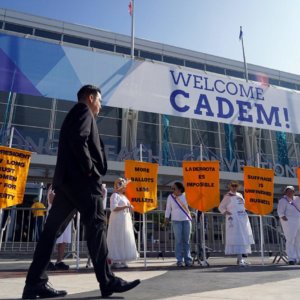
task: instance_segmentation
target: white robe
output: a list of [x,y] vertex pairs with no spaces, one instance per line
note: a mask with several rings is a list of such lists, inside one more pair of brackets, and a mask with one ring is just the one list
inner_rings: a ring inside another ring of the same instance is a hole
[[[293,197],[293,199],[288,198],[287,196],[284,196],[279,200],[277,210],[278,214],[286,240],[286,251],[289,261],[295,261],[300,262],[300,212],[297,210],[300,210],[300,197]],[[286,216],[288,220],[284,221],[281,217]]]
[[[61,235],[57,238],[56,243],[57,244],[65,243],[70,244],[72,241],[72,234],[73,220],[71,220]],[[50,210],[52,206],[52,205],[48,200],[48,204],[47,217],[48,215]]]
[[225,250],[225,254],[244,254],[251,253],[251,244],[254,244],[253,234],[252,231],[247,213],[246,213],[244,204],[245,202],[243,197],[240,193],[236,193],[228,192],[224,197],[219,206],[219,210],[223,215],[227,211],[231,213],[231,215],[226,215],[226,231]]
[[138,258],[138,253],[136,247],[132,221],[131,214],[128,208],[118,211],[114,211],[115,207],[120,207],[131,204],[125,195],[117,193],[112,193],[110,200],[110,207],[111,211],[107,235],[108,257],[115,262],[123,262],[135,260]]

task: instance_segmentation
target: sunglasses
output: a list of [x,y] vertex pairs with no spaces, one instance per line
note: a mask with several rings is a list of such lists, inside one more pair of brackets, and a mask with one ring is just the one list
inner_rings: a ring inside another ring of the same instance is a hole
[[234,184],[232,184],[231,187],[238,187],[238,185]]

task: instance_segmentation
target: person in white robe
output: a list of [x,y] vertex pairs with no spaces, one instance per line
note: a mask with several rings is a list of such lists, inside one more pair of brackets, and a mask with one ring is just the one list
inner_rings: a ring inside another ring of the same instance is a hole
[[[67,246],[67,245],[71,243],[72,232],[73,220],[67,225],[67,226],[61,235],[57,238],[56,242],[57,248],[57,259],[55,264],[54,264],[50,261],[48,266],[48,270],[67,270],[69,269],[69,265],[65,264],[63,261],[65,254],[65,250]],[[53,191],[52,186],[52,184],[48,189],[47,195],[48,205],[48,209],[47,216],[51,208],[55,195],[54,189]]]
[[251,244],[254,244],[253,234],[249,220],[248,215],[245,209],[245,201],[241,193],[237,192],[239,185],[238,181],[231,181],[229,185],[229,190],[223,198],[219,206],[219,211],[225,216],[226,220],[225,226],[226,230],[225,235],[225,255],[237,255],[237,264],[241,266],[245,266],[249,264],[242,256],[251,253]]
[[122,178],[118,178],[114,183],[114,191],[110,198],[110,205],[111,213],[109,218],[109,222],[107,235],[108,257],[113,263],[111,267],[118,268],[128,268],[127,262],[132,261],[137,259],[139,255],[137,251],[133,227],[132,219],[131,214],[133,207],[128,199],[125,194],[126,188],[128,181]]
[[293,186],[287,186],[284,190],[284,194],[282,198],[278,202],[277,212],[279,217],[286,241],[286,253],[288,257],[288,262],[291,266],[300,262],[300,202],[299,197],[294,197],[295,190]]

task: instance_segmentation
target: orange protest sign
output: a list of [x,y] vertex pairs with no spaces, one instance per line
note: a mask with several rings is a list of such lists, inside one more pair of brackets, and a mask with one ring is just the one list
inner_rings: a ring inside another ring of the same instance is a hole
[[134,210],[140,213],[145,213],[154,209],[157,208],[157,182],[158,164],[152,163],[143,162],[127,160],[125,162],[125,177],[130,180],[129,184],[127,186],[126,191],[126,195],[134,207]]
[[31,152],[8,147],[0,146],[0,208],[4,208],[12,206],[19,204],[23,202],[24,193],[25,189],[31,156]]
[[270,213],[273,209],[273,204],[274,182],[274,171],[271,169],[265,169],[256,167],[244,166],[244,191],[245,205],[246,209],[256,214],[263,215]]
[[299,191],[300,189],[300,169],[298,166],[297,171],[298,183]]
[[189,206],[203,212],[210,210],[215,207],[219,205],[220,200],[219,181],[219,161],[183,161],[183,174],[185,189],[186,196]]

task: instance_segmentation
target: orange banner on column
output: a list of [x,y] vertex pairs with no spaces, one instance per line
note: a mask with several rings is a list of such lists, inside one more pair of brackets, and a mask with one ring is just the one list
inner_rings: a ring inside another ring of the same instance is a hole
[[263,215],[270,214],[273,210],[273,204],[274,182],[274,171],[271,169],[265,169],[256,167],[244,166],[244,191],[245,205],[246,209],[256,214]]
[[134,210],[140,213],[145,213],[154,209],[157,208],[157,182],[158,164],[144,162],[125,160],[125,177],[131,181],[127,186],[126,191],[126,195],[134,207]]
[[183,174],[185,189],[186,196],[189,206],[203,212],[211,210],[213,208],[218,206],[220,201],[219,180],[219,161],[198,161],[194,162],[188,161],[183,161]]
[[4,208],[12,206],[19,204],[23,202],[25,188],[30,162],[32,152],[1,146],[0,147],[0,208]]

